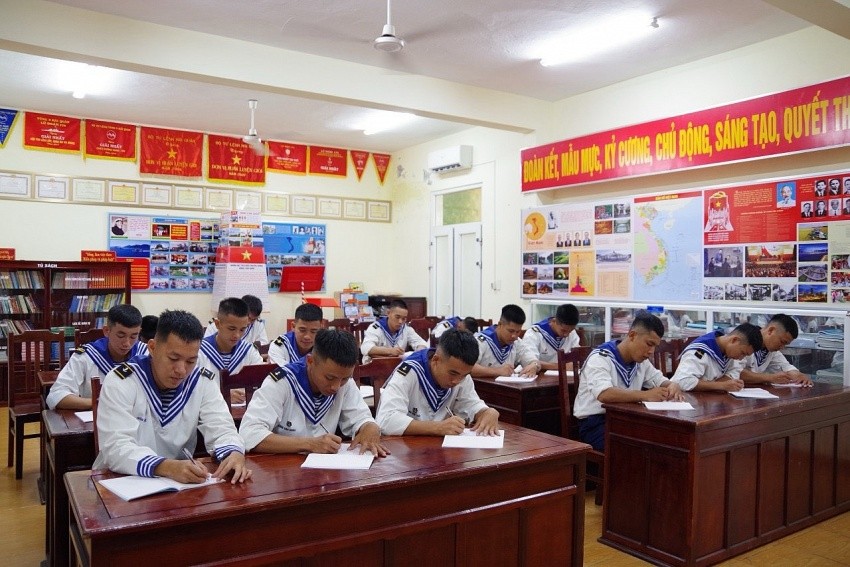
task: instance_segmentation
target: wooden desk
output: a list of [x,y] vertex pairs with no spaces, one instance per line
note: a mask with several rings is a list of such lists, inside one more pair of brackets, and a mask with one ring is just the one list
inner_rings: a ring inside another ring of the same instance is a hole
[[69,544],[67,514],[68,498],[63,478],[65,472],[90,469],[95,457],[93,431],[93,423],[83,423],[72,410],[44,410],[41,415],[46,446],[46,465],[44,473],[44,482],[46,493],[46,541],[47,565],[53,567],[63,567],[68,564],[68,554]]
[[652,562],[669,565],[706,565],[716,563],[787,535],[850,509],[850,388],[816,383],[812,389],[769,388],[780,400],[737,399],[726,393],[698,393],[685,396],[697,410],[688,412],[651,412],[638,404],[606,404],[606,463],[602,542]]
[[494,378],[489,377],[473,378],[476,391],[483,401],[500,412],[500,421],[560,436],[560,414],[558,377],[541,374],[533,383],[510,383],[496,382]]
[[393,455],[376,461],[368,471],[301,470],[304,455],[250,455],[253,479],[243,485],[222,484],[175,494],[158,495],[126,503],[92,481],[112,474],[90,476],[87,472],[68,473],[65,478],[70,498],[72,544],[86,566],[136,566],[143,562],[162,566],[196,564],[235,565],[302,565],[303,557],[318,565],[581,565],[583,557],[584,494],[583,487],[586,445],[506,424],[505,448],[496,450],[468,449],[441,449],[441,437],[386,438]]
[[[45,478],[46,460],[46,437],[44,423],[42,423],[40,429],[39,447],[40,455],[39,476],[37,480],[38,491],[41,503],[45,505],[47,497],[47,491]],[[41,411],[48,409],[46,400],[51,388],[59,374],[60,370],[42,370],[36,373],[38,379],[41,391]],[[49,545],[48,541],[45,545]]]

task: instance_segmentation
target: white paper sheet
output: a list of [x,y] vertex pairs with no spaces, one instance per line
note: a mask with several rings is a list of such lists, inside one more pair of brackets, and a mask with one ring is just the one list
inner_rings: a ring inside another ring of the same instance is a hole
[[656,402],[650,401],[644,401],[643,403],[647,409],[652,410],[680,411],[693,410],[693,406],[689,402],[671,401],[660,401]]
[[517,376],[501,376],[495,378],[495,382],[512,383],[530,383],[535,381],[536,376],[529,377]]
[[209,476],[205,482],[196,484],[181,483],[168,478],[157,477],[153,478],[134,476],[126,476],[98,481],[99,483],[124,500],[127,501],[159,493],[174,492],[190,489],[199,488],[222,482],[224,480]]
[[742,398],[771,399],[778,399],[779,397],[761,388],[743,388],[742,390],[729,393],[735,397]]
[[[559,377],[559,373],[558,370],[546,370],[544,374],[545,374],[545,376],[555,377]],[[569,369],[566,373],[567,377],[573,377],[573,371]]]
[[464,429],[463,433],[459,435],[445,435],[442,447],[447,448],[503,448],[504,440],[504,430],[499,430],[497,435],[493,436],[485,435],[478,435],[470,429]]
[[310,453],[307,458],[300,468],[324,469],[329,470],[368,470],[374,460],[374,456],[370,451],[359,455],[359,448],[353,451],[349,451],[350,443],[342,443],[337,454],[324,454]]
[[79,419],[85,423],[92,422],[93,420],[93,411],[80,411],[74,413]]
[[804,387],[804,385],[800,383],[772,383],[771,385],[772,387],[785,388],[800,388]]
[[367,398],[374,397],[374,390],[373,386],[369,385],[360,385],[359,388],[361,395],[364,399]]

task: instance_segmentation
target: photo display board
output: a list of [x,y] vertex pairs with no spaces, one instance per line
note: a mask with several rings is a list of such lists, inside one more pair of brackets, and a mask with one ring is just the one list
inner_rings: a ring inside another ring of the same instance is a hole
[[[326,266],[326,228],[325,224],[301,223],[281,223],[263,222],[263,233],[267,267],[269,291],[274,292],[279,290],[283,272],[289,267],[308,266]],[[323,280],[321,290],[326,288]]]
[[565,298],[616,298],[639,301],[689,303],[749,301],[836,304],[850,303],[850,171],[799,178],[765,181],[733,186],[609,199],[601,203],[574,203],[525,209],[522,213],[522,294],[524,298],[550,299]]

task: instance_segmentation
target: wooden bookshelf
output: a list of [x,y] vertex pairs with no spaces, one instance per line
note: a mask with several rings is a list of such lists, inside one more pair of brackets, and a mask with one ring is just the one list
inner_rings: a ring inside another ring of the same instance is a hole
[[70,327],[82,331],[104,325],[107,311],[114,305],[131,302],[130,264],[126,262],[76,262],[0,261],[0,405],[5,405],[7,398],[7,335],[29,329],[48,329],[52,327]]

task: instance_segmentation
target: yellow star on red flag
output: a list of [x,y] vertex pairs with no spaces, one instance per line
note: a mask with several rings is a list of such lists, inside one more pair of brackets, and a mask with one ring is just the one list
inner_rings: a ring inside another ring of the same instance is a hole
[[243,251],[242,256],[244,260],[251,260],[252,255],[251,252],[247,251]]

